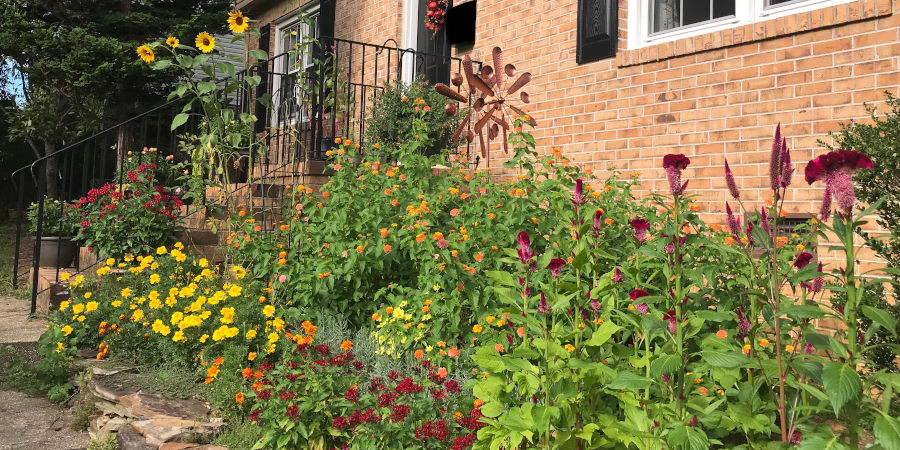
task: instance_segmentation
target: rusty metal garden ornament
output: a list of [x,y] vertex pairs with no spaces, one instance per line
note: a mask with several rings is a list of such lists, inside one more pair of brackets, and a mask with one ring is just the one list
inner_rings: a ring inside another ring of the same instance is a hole
[[[532,126],[536,126],[536,122],[530,115],[510,103],[516,93],[531,81],[531,74],[527,72],[522,74],[504,91],[504,75],[512,79],[516,74],[516,68],[511,64],[502,67],[502,50],[495,46],[492,51],[494,67],[484,65],[479,74],[474,74],[471,60],[468,55],[463,56],[462,63],[465,79],[468,83],[468,97],[451,87],[441,83],[436,84],[434,88],[437,92],[452,100],[466,104],[469,108],[466,115],[453,135],[452,142],[456,142],[470,123],[474,122],[472,128],[467,131],[465,135],[467,142],[471,143],[477,134],[479,139],[482,156],[489,166],[489,142],[502,134],[504,151],[508,154],[508,135],[511,126],[510,119],[514,113],[527,119]],[[458,88],[464,83],[463,75],[456,73],[451,76],[451,83]],[[451,117],[459,111],[456,103],[448,103],[445,108],[446,113]],[[523,91],[517,96],[524,103],[530,103],[529,95]],[[487,131],[487,140],[485,140],[485,131]]]

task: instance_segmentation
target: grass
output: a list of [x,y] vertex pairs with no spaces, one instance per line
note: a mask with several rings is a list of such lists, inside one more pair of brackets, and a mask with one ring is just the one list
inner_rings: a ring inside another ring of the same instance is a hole
[[217,445],[226,447],[230,450],[250,450],[261,437],[261,428],[251,423],[240,423],[231,426],[221,434],[213,441],[213,445]]
[[45,396],[47,391],[39,380],[35,376],[33,367],[23,362],[11,347],[0,347],[0,360],[7,361],[6,367],[0,367],[0,390],[13,390],[34,396]]
[[82,403],[73,411],[73,419],[70,425],[70,429],[74,431],[86,431],[90,424],[90,416],[94,415],[100,412],[96,407],[93,401],[88,400]]
[[[16,225],[14,222],[4,222],[0,224],[0,296],[8,296],[21,299],[27,299],[30,295],[30,291],[28,287],[13,288],[12,283],[15,251]],[[20,268],[20,272],[25,269]],[[26,228],[23,224],[23,229]]]

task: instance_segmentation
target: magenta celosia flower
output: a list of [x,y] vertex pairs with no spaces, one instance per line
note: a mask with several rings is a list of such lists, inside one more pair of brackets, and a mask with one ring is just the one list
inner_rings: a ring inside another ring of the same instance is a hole
[[602,224],[602,217],[603,213],[602,209],[598,208],[595,212],[593,218],[593,228],[594,230],[598,230],[601,228]]
[[786,188],[791,184],[794,170],[790,155],[790,150],[785,143],[782,150],[782,169],[780,181],[781,187]]
[[813,354],[815,351],[815,349],[813,345],[807,342],[805,345],[804,350],[804,354]]
[[574,193],[574,198],[571,200],[574,205],[578,206],[582,205],[586,202],[586,198],[583,195],[583,182],[580,178],[576,180],[576,185]]
[[592,298],[590,299],[591,305],[591,309],[592,307],[593,311],[597,312],[601,309],[600,304],[598,300],[594,298]]
[[791,444],[796,445],[797,445],[801,444],[803,439],[803,435],[801,431],[800,430],[796,430],[793,434],[791,440]]
[[617,266],[614,270],[614,275],[613,273],[612,281],[617,283],[622,282],[623,278],[622,277],[622,272]]
[[669,310],[663,315],[663,319],[668,321],[668,330],[672,333],[676,333],[677,329],[676,314],[676,310]]
[[823,221],[827,221],[830,217],[832,212],[832,196],[830,188],[827,184],[823,192],[823,197],[822,202],[820,208],[819,218]]
[[665,170],[672,194],[676,196],[681,195],[686,187],[687,183],[682,184],[681,179],[681,171],[685,169],[690,163],[690,159],[682,154],[669,154],[663,157],[663,167]]
[[662,378],[664,382],[668,383],[670,379],[669,375],[665,374],[662,374],[661,377]]
[[528,264],[529,261],[534,257],[534,253],[531,249],[530,244],[530,237],[527,232],[523,231],[517,234],[517,240],[520,248],[517,250],[520,261],[524,264]]
[[644,297],[649,296],[649,293],[641,289],[635,289],[631,291],[630,290],[629,296],[632,301],[634,301],[640,298]]
[[560,258],[552,258],[547,267],[550,271],[552,276],[556,278],[560,276],[562,267],[566,264],[566,261]]
[[740,219],[734,215],[728,203],[726,201],[726,220],[729,230],[734,237],[736,237],[740,234],[741,224]]
[[808,163],[805,170],[805,178],[809,185],[817,181],[824,180],[826,187],[837,202],[839,210],[847,214],[852,213],[856,200],[851,178],[858,169],[873,169],[873,163],[869,157],[861,153],[850,150],[838,150],[822,155]]
[[[812,284],[809,289],[812,292],[816,293],[821,292],[824,282],[824,277],[820,276],[815,278],[814,277]],[[818,265],[817,272],[822,274],[823,270],[823,264],[820,262]]]
[[748,240],[748,244],[752,245],[754,240],[753,237],[753,222],[749,221],[746,224],[745,232]]
[[665,246],[664,250],[666,254],[673,254],[675,251],[675,245],[673,240],[672,242],[670,242]]
[[545,294],[542,292],[540,297],[540,301],[538,309],[538,312],[543,314],[551,311],[551,309],[547,303],[545,298]]
[[798,268],[802,268],[808,265],[813,257],[812,253],[806,252],[801,252],[797,257],[793,265]]
[[646,219],[640,218],[630,220],[630,224],[634,230],[634,237],[637,241],[641,242],[644,240],[646,232],[650,228],[650,223]]
[[689,422],[688,424],[691,426],[696,426],[698,422],[698,419],[696,415],[693,415],[693,417]]
[[725,161],[725,180],[730,194],[735,200],[739,200],[740,194],[735,181],[733,174],[730,169],[727,159]]
[[647,303],[642,303],[635,305],[635,308],[642,314],[646,314],[648,311],[649,307]]
[[773,138],[770,157],[770,186],[773,191],[778,191],[780,186],[780,178],[783,170],[782,159],[782,148],[783,140],[780,129],[780,123],[776,127],[775,134]]

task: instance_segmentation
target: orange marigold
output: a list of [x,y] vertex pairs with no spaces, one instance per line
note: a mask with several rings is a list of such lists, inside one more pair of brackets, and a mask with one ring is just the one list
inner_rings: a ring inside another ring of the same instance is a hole
[[420,349],[419,349],[415,351],[414,356],[417,359],[422,359],[424,356],[424,351]]

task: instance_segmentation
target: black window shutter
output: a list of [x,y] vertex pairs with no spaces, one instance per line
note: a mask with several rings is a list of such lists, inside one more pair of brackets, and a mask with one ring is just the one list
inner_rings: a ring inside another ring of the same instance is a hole
[[335,37],[335,31],[336,9],[335,10],[336,0],[320,0],[319,17],[319,36],[332,38]]
[[[269,92],[269,68],[267,63],[264,62],[256,68],[261,79],[260,83],[256,88],[256,100]],[[255,124],[255,132],[259,133],[264,132],[268,125],[269,115],[266,108],[258,102],[256,102],[254,115],[258,118]],[[267,24],[259,28],[259,48],[269,54],[271,24]]]
[[578,7],[577,41],[576,60],[579,64],[612,57],[616,55],[618,40],[618,0],[579,0]]

